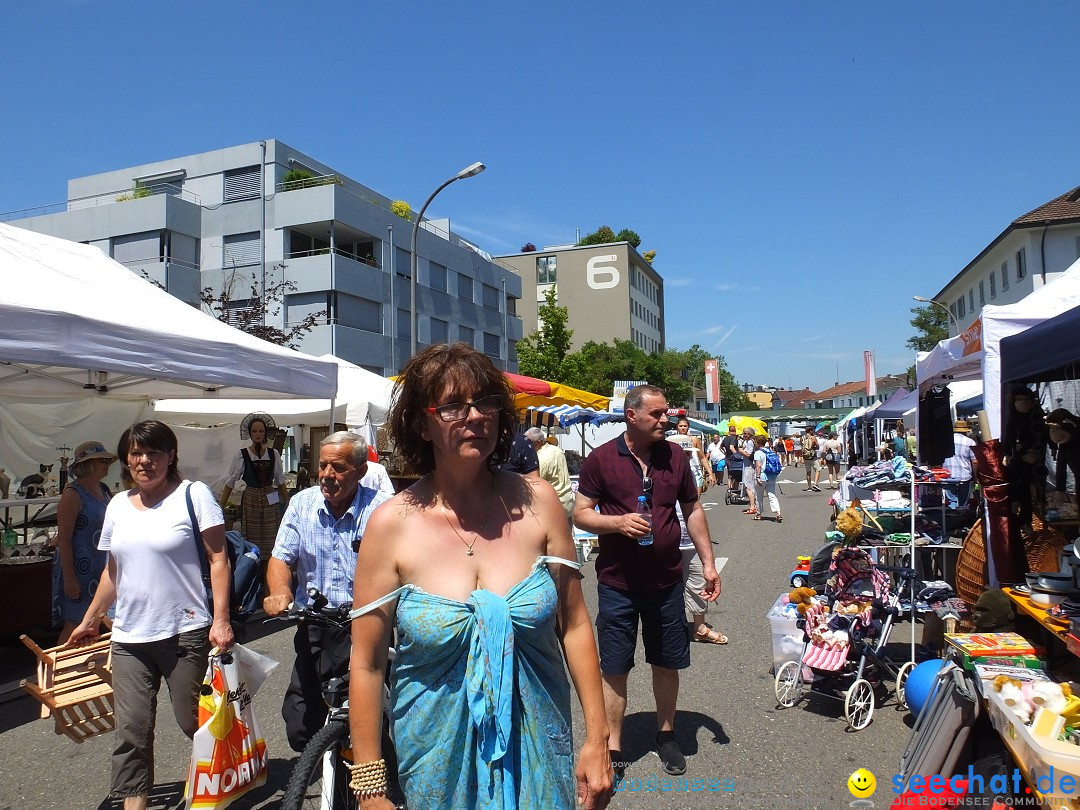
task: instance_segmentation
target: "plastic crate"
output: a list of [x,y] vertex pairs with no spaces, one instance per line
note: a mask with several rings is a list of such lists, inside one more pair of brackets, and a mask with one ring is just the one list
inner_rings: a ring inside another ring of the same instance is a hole
[[792,617],[782,609],[785,604],[786,594],[779,596],[768,612],[767,617],[769,621],[772,641],[774,668],[779,668],[784,662],[800,660],[804,649],[803,631],[797,625],[797,618]]
[[[1019,764],[1033,789],[1042,796],[1053,798],[1052,806],[1080,810],[1080,800],[1076,788],[1080,783],[1080,746],[1053,739],[1032,736],[1031,732],[1008,707],[994,689],[984,689],[991,721]],[[1063,791],[1061,781],[1063,776],[1072,776],[1074,782],[1067,792]]]

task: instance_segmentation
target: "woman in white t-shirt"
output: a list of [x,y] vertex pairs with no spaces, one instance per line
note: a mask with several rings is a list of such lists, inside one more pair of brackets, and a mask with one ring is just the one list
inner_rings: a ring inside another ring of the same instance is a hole
[[822,443],[823,458],[828,472],[828,484],[830,489],[839,488],[841,477],[840,466],[843,460],[843,444],[838,438],[836,432],[832,430],[829,434],[829,438]]
[[[72,633],[68,645],[94,640],[100,619],[115,601],[112,641],[113,688],[116,741],[112,757],[111,796],[124,799],[124,810],[144,810],[153,784],[153,745],[156,698],[162,677],[166,680],[175,719],[190,739],[197,727],[198,694],[211,646],[227,648],[234,642],[229,613],[230,568],[225,548],[224,518],[217,502],[205,484],[182,481],[177,466],[177,438],[169,427],[158,421],[145,421],[132,426],[120,443],[134,486],[129,492],[112,499],[106,511],[99,547],[110,555],[94,597],[81,624]],[[209,609],[192,515],[198,524],[209,565],[213,597],[213,616]]]

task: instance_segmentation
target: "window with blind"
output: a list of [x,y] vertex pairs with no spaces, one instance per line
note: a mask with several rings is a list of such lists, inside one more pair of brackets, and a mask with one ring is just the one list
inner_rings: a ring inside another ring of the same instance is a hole
[[499,302],[500,294],[497,288],[486,284],[482,284],[482,303],[484,308],[499,311]]
[[257,165],[224,172],[224,199],[226,203],[257,198],[261,195],[260,167]]
[[429,262],[429,279],[430,287],[434,290],[445,292],[447,291],[447,268],[444,266],[435,262]]
[[458,326],[458,339],[470,346],[474,346],[475,338],[475,332],[473,328],[462,326]]
[[258,231],[240,234],[226,235],[223,240],[223,268],[230,269],[259,264],[261,257],[261,249]]
[[458,273],[458,296],[460,300],[467,301],[471,303],[474,299],[473,294],[473,280],[471,277]]
[[487,356],[497,359],[501,356],[500,347],[501,340],[498,334],[487,332],[483,332],[484,352]]
[[411,339],[411,324],[410,311],[406,309],[397,308],[397,335],[398,339],[408,340]]
[[431,343],[435,344],[448,342],[449,336],[449,324],[447,321],[435,318],[430,318]]
[[161,256],[162,247],[160,230],[145,232],[112,237],[112,258],[119,263],[128,264],[151,261],[157,261]]

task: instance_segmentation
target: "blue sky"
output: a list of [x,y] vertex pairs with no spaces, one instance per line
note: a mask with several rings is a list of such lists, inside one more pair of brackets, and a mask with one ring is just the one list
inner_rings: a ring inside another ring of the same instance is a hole
[[454,229],[492,253],[569,242],[603,224],[636,230],[665,280],[668,344],[683,349],[695,343],[724,356],[739,382],[821,389],[836,381],[862,378],[862,350],[875,349],[880,373],[907,368],[911,295],[933,295],[1017,216],[1080,184],[1077,34],[1080,29],[1080,2],[768,2],[466,3],[99,2],[95,0],[18,0],[5,8],[5,122],[0,139],[9,158],[0,190],[0,212],[63,201],[68,178],[268,138],[280,139],[388,196],[419,204],[439,182],[477,159],[489,165],[486,173],[443,192],[427,215],[451,218]]

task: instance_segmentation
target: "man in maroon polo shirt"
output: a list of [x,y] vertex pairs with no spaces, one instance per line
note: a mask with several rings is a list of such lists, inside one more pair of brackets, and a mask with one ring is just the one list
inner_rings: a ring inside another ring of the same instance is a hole
[[[622,778],[621,731],[627,703],[627,678],[633,663],[640,621],[647,662],[651,665],[658,726],[657,747],[666,773],[674,775],[685,773],[685,759],[673,733],[680,670],[689,667],[690,632],[683,606],[681,531],[674,504],[680,502],[691,539],[702,562],[705,583],[704,598],[713,602],[721,592],[707,524],[686,454],[665,439],[667,403],[663,390],[646,384],[629,390],[624,401],[626,433],[592,451],[582,466],[574,512],[574,524],[599,536],[599,555],[596,560],[599,604],[597,626],[611,754],[618,782]],[[644,494],[651,504],[653,544],[641,547],[637,540],[650,532],[647,521],[637,513],[637,498]]]

